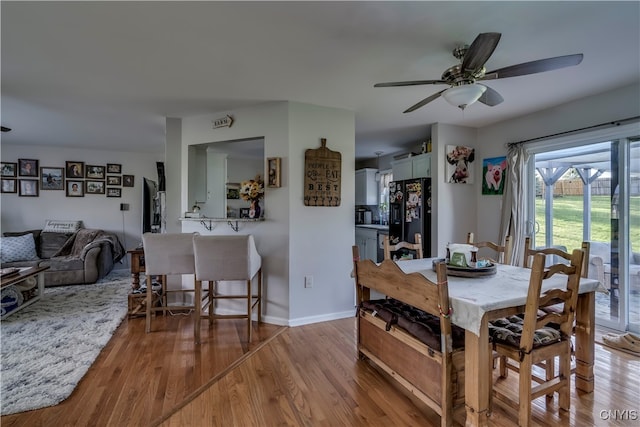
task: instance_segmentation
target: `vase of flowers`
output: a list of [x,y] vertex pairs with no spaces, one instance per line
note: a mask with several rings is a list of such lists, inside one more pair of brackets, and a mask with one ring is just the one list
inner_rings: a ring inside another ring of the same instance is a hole
[[259,204],[260,199],[264,197],[264,181],[260,175],[256,175],[255,178],[250,180],[241,182],[240,191],[240,195],[242,199],[250,202],[249,218],[260,218],[261,212],[261,208]]

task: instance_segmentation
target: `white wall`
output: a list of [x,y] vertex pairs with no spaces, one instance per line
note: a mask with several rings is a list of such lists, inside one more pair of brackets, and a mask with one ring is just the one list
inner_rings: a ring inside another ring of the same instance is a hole
[[[157,181],[156,161],[162,161],[162,152],[152,155],[148,153],[118,152],[106,150],[86,150],[74,148],[35,146],[21,146],[2,143],[2,162],[17,162],[19,158],[39,159],[39,166],[65,168],[65,161],[80,161],[86,164],[103,165],[114,163],[122,165],[122,173],[134,175],[134,187],[122,187],[122,198],[109,198],[104,195],[87,195],[79,198],[65,196],[65,191],[52,190],[40,191],[39,197],[21,197],[12,193],[2,193],[0,197],[0,208],[1,216],[0,232],[43,228],[46,219],[59,219],[82,220],[86,228],[95,228],[115,232],[119,237],[126,249],[134,248],[141,240],[141,224],[142,178],[147,177]],[[116,269],[129,269],[129,261],[127,256],[124,263],[115,265]],[[127,203],[131,208],[127,211],[120,211],[120,203]]]
[[[350,274],[353,266],[351,248],[355,242],[355,228],[353,219],[355,214],[355,120],[353,112],[290,102],[289,129],[290,133],[289,156],[290,161],[288,167],[290,178],[288,185],[290,189],[289,223],[290,243],[289,292],[291,304],[290,309],[290,324],[294,325],[334,319],[353,315],[355,287]],[[320,138],[327,138],[327,148],[341,153],[342,160],[341,183],[341,205],[336,207],[306,207],[303,200],[304,158],[306,149],[318,149],[321,145]],[[313,276],[313,288],[304,288],[304,276]]]
[[438,123],[432,126],[432,201],[433,205],[432,214],[432,230],[434,238],[432,242],[432,252],[434,256],[444,257],[447,243],[452,242],[464,242],[468,232],[477,230],[475,211],[476,193],[481,191],[481,182],[476,178],[472,184],[456,184],[448,182],[449,178],[447,173],[446,150],[447,145],[461,145],[475,148],[475,159],[473,163],[474,171],[482,167],[481,158],[483,150],[478,149],[479,145],[476,141],[476,129],[452,125]]
[[[294,325],[353,315],[353,282],[349,276],[351,269],[351,247],[354,242],[354,181],[355,123],[353,112],[337,109],[285,102],[273,102],[238,110],[182,119],[183,162],[182,203],[184,210],[189,203],[186,197],[188,185],[187,175],[189,145],[243,139],[264,138],[265,157],[281,157],[281,188],[265,188],[265,197],[261,204],[265,211],[265,222],[241,223],[239,233],[254,234],[258,250],[263,257],[265,322]],[[329,149],[342,152],[342,205],[332,208],[303,206],[304,150],[320,147],[320,138],[327,138]],[[203,234],[235,234],[225,222],[218,223],[210,233],[196,221],[183,222],[183,232],[197,231]],[[233,127],[212,129],[211,121],[228,114],[234,118]],[[314,288],[304,289],[304,275],[314,275]]]

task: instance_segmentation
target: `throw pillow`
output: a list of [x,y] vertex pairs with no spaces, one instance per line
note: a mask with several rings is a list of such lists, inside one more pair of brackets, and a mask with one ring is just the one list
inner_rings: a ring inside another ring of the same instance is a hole
[[46,220],[43,232],[71,233],[75,232],[82,227],[82,221],[78,220],[70,221],[72,220]]
[[38,259],[35,246],[35,242],[32,234],[30,233],[22,236],[10,237],[2,237],[0,245],[1,262],[29,261]]
[[40,254],[40,238],[41,230],[39,229],[33,229],[35,230],[30,230],[19,232],[4,232],[3,235],[7,237],[11,237],[22,236],[26,234],[32,234],[34,238],[36,247],[36,250],[37,254]]

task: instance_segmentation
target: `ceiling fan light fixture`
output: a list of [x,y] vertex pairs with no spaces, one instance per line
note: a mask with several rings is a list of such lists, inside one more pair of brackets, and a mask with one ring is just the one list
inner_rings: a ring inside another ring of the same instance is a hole
[[475,84],[467,84],[465,85],[455,86],[448,89],[442,93],[442,95],[448,103],[463,110],[468,106],[474,103],[483,95],[486,90],[486,86]]

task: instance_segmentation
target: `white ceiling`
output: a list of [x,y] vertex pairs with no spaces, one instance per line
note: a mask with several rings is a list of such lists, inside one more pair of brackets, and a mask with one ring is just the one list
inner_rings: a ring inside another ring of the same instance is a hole
[[[356,118],[356,158],[375,157],[374,152],[394,153],[429,136],[429,124],[437,122],[479,127],[640,81],[640,2],[164,2],[1,2],[2,63],[1,122],[14,130],[1,135],[3,143],[161,151],[164,143],[164,118],[216,113],[264,102],[287,100],[353,110]],[[480,32],[501,32],[503,38],[486,65],[489,70],[553,56],[584,53],[583,64],[563,70],[486,82],[504,97],[504,103],[491,108],[477,102],[463,112],[439,99],[412,113],[402,114],[405,109],[445,86],[373,88],[374,83],[420,79],[439,79],[443,71],[457,62],[450,52],[459,44],[470,43]]]

